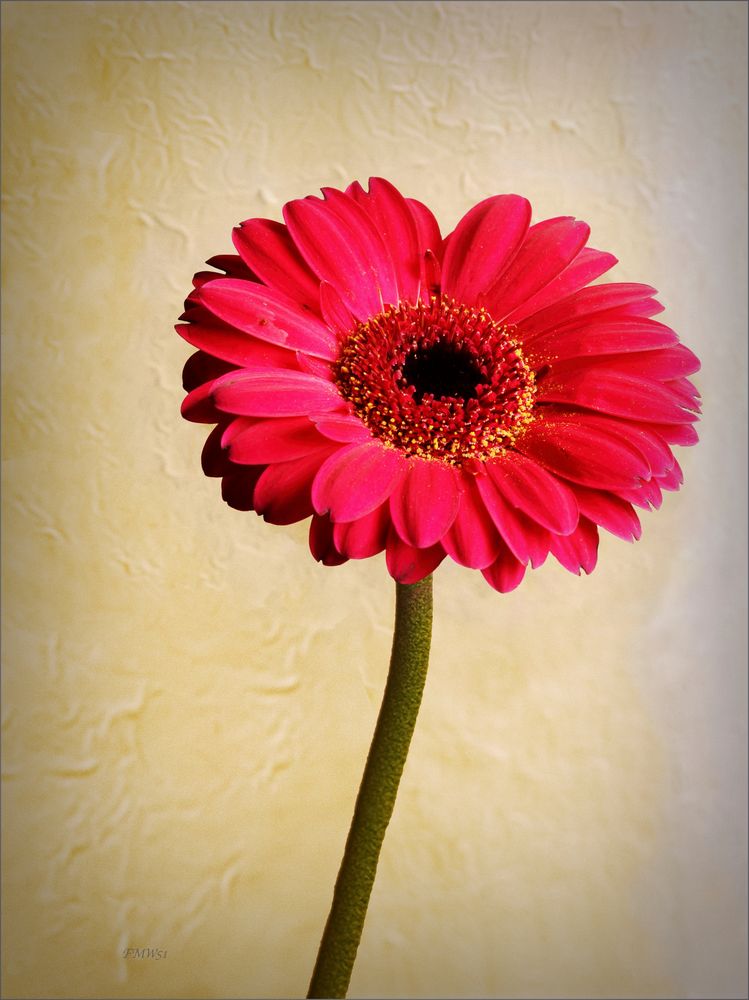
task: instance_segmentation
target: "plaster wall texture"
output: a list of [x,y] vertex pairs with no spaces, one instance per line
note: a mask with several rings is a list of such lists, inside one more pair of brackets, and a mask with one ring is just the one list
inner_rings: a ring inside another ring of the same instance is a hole
[[[198,466],[205,429],[180,421],[180,370],[190,350],[171,332],[192,275],[210,254],[231,251],[231,226],[252,215],[278,218],[285,200],[379,174],[433,207],[446,233],[475,201],[506,190],[529,196],[536,219],[570,213],[592,224],[591,245],[614,251],[621,261],[609,279],[651,282],[667,306],[665,318],[703,359],[701,445],[680,454],[687,485],[649,516],[635,546],[604,535],[596,572],[576,579],[551,560],[507,597],[491,591],[479,574],[446,562],[437,572],[434,649],[423,707],[383,855],[351,988],[351,996],[737,997],[746,995],[745,746],[746,5],[742,3],[14,3],[3,3],[3,368],[4,390],[3,994],[7,997],[287,997],[305,993],[386,675],[394,590],[381,557],[327,570],[307,553],[306,525],[275,527],[227,508]],[[127,947],[164,948],[163,959],[124,959]]]

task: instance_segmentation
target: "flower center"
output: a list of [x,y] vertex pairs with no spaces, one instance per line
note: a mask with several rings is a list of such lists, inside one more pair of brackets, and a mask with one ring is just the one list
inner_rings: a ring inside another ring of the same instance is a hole
[[387,306],[383,312],[358,325],[342,343],[334,374],[340,391],[375,436],[409,456],[446,461],[457,466],[472,460],[485,460],[503,452],[533,419],[534,378],[509,327],[496,323],[484,309],[472,308],[445,298],[432,297],[430,304]]
[[460,345],[440,339],[426,346],[417,348],[409,352],[403,365],[402,374],[403,381],[414,388],[414,400],[420,404],[427,393],[437,399],[448,397],[468,399],[476,397],[476,388],[482,381],[481,372],[472,353]]

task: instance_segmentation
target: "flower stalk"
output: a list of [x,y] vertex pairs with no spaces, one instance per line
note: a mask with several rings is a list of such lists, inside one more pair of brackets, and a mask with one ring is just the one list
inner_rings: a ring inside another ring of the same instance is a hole
[[407,756],[426,681],[431,638],[432,612],[432,575],[414,584],[396,584],[396,606],[394,636],[389,671],[382,703],[359,791],[343,858],[334,890],[333,902],[321,942],[308,993],[308,998],[345,998],[362,932],[384,836],[394,808],[398,787]]

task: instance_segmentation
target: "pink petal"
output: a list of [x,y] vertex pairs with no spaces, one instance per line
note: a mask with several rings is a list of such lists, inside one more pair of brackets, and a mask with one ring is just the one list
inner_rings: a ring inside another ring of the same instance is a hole
[[295,352],[298,366],[300,370],[324,380],[331,382],[335,382],[335,373],[329,362],[297,351]]
[[578,509],[574,494],[569,488],[542,466],[518,453],[508,452],[501,456],[486,463],[486,470],[506,500],[544,527],[555,533],[565,535],[571,533],[578,524]]
[[683,344],[679,343],[669,348],[650,352],[646,355],[631,355],[625,358],[617,359],[618,370],[625,372],[631,370],[633,373],[638,370],[647,377],[664,380],[684,377],[696,373],[701,368],[701,363],[694,353]]
[[407,201],[391,183],[381,178],[374,177],[369,180],[369,191],[365,192],[357,182],[346,190],[363,208],[375,225],[390,256],[396,279],[398,299],[414,303],[418,302],[423,252],[415,219]]
[[359,181],[355,180],[345,188],[344,194],[361,204],[366,201],[367,193],[364,189]]
[[194,288],[200,288],[209,281],[224,277],[224,275],[216,271],[199,271],[194,274],[192,280],[192,284]]
[[298,304],[318,312],[319,283],[299,253],[285,225],[274,221],[259,218],[245,221],[233,230],[233,242],[242,258],[267,286],[283,294]]
[[563,567],[579,576],[581,568],[587,574],[591,574],[597,562],[598,538],[597,526],[582,516],[578,527],[571,535],[565,536],[551,535],[551,551]]
[[558,375],[554,372],[538,386],[537,402],[557,402],[570,404],[633,420],[672,423],[686,423],[697,419],[695,415],[683,409],[678,395],[663,384],[595,367],[566,372]]
[[411,547],[400,538],[392,527],[387,540],[386,563],[389,574],[398,582],[402,584],[410,584],[418,582],[433,572],[445,557],[445,551],[439,543],[427,549],[420,549]]
[[318,470],[336,449],[335,445],[329,445],[317,451],[300,458],[268,466],[259,477],[254,492],[254,508],[267,521],[274,524],[290,524],[304,519],[314,513],[311,497],[311,487]]
[[320,309],[325,323],[338,335],[344,337],[350,333],[357,325],[356,321],[346,306],[338,293],[329,282],[323,280],[320,284],[319,296],[320,300]]
[[700,412],[700,394],[692,382],[685,378],[676,378],[678,379],[669,380],[667,384],[671,392],[681,401],[681,405],[696,412]]
[[278,417],[307,415],[310,411],[332,409],[345,404],[334,384],[306,373],[282,370],[276,371],[250,371],[243,369],[218,378],[213,384],[213,398],[218,409],[241,415]]
[[647,428],[661,437],[669,444],[685,446],[690,446],[698,443],[699,438],[696,429],[694,425],[690,424],[677,425],[673,424],[661,424],[649,423]]
[[442,256],[442,239],[438,223],[432,212],[422,202],[408,197],[406,201],[416,223],[421,254],[430,249],[439,260]]
[[214,423],[222,419],[223,415],[217,408],[211,394],[214,383],[208,382],[189,392],[181,404],[181,414],[186,420],[201,423]]
[[204,352],[228,364],[226,370],[236,366],[249,367],[282,368],[297,369],[297,363],[294,353],[284,348],[264,342],[211,318],[213,322],[192,323],[175,326],[177,333],[190,344],[199,348]]
[[542,288],[509,313],[506,318],[507,323],[516,324],[539,311],[563,299],[582,288],[614,266],[618,260],[612,254],[584,247],[563,271]]
[[229,445],[229,457],[234,463],[251,465],[281,462],[301,457],[327,443],[307,417],[283,417],[281,418],[258,421],[235,436]]
[[318,471],[312,491],[312,497],[315,509],[321,514],[329,512],[332,522],[352,521],[369,513],[389,497],[405,471],[406,461],[400,452],[392,448],[385,448],[378,440],[360,444],[353,444],[337,449]]
[[575,320],[562,327],[557,327],[531,340],[525,349],[529,358],[547,362],[582,357],[649,351],[660,348],[667,348],[678,343],[678,338],[675,332],[663,324],[646,318],[632,317],[621,317],[617,319],[601,319],[595,315],[588,319]]
[[222,447],[221,439],[226,426],[225,423],[220,423],[211,431],[206,440],[201,455],[201,466],[204,473],[207,477],[223,477],[231,468],[226,450]]
[[661,488],[671,491],[677,491],[684,480],[683,473],[677,460],[675,460],[673,466],[662,475],[658,477],[658,483]]
[[329,518],[314,514],[311,520],[309,532],[309,544],[311,553],[316,560],[327,566],[335,566],[340,565],[348,561],[348,557],[340,553],[335,546],[333,534],[333,526]]
[[569,359],[558,363],[553,370],[554,376],[559,377],[564,373],[584,367],[590,369],[597,367],[627,375],[660,381],[675,379],[692,373],[700,367],[700,363],[692,352],[682,344],[676,343],[672,346],[655,350],[649,349],[622,354]]
[[358,417],[346,414],[325,413],[321,414],[311,413],[310,418],[316,425],[320,433],[331,440],[343,443],[360,443],[372,439],[371,431],[366,426]]
[[233,508],[242,511],[253,511],[253,495],[255,486],[259,477],[264,471],[263,467],[243,468],[233,468],[224,475],[221,486],[222,497],[227,504]]
[[359,559],[368,558],[381,552],[385,547],[391,524],[388,502],[386,501],[373,511],[355,521],[349,522],[339,522],[334,525],[334,539],[337,549],[350,558]]
[[[575,316],[563,321],[557,326],[548,329],[544,333],[555,330],[566,330],[571,327],[575,328],[587,322],[604,323],[636,318],[647,319],[664,312],[665,307],[654,298],[648,297],[612,306],[611,308],[595,308],[589,315]],[[519,323],[524,327],[535,322],[538,313]],[[529,332],[528,339],[531,343],[536,335]],[[608,288],[610,285],[594,286],[594,288]],[[582,292],[591,291],[590,287],[582,290]]]
[[462,485],[463,490],[457,515],[451,527],[442,538],[442,546],[456,563],[470,568],[483,569],[490,565],[496,558],[501,546],[501,537],[472,477],[463,476]]
[[587,427],[596,428],[609,435],[638,450],[648,463],[649,469],[648,478],[652,475],[660,475],[672,467],[675,460],[673,454],[663,438],[652,430],[649,425],[634,423],[610,417],[592,414],[584,415]]
[[503,542],[498,557],[491,565],[482,570],[482,574],[489,584],[500,593],[508,593],[515,589],[523,579],[525,572],[525,565],[517,560],[507,546]]
[[281,293],[264,286],[231,278],[222,278],[203,286],[200,291],[200,302],[215,316],[239,330],[262,340],[333,361],[337,354],[336,340],[329,328],[317,317],[303,310],[289,298]]
[[542,564],[548,552],[548,538],[549,532],[509,503],[489,475],[476,477],[476,485],[483,501],[502,538],[513,554],[523,565],[530,561],[534,568]]
[[449,238],[442,266],[442,289],[445,294],[462,303],[472,305],[506,267],[518,251],[528,230],[531,213],[530,202],[518,195],[500,195],[486,199],[475,206],[462,218]]
[[526,522],[526,532],[527,544],[529,555],[529,561],[532,568],[538,568],[544,564],[548,555],[550,548],[551,533],[547,530],[540,527],[537,523],[526,517],[518,512],[521,519]]
[[562,272],[577,255],[587,240],[590,230],[587,224],[568,218],[546,220],[530,228],[519,252],[501,275],[486,291],[482,298],[482,302],[495,320],[501,320],[547,285]]
[[614,491],[620,498],[645,510],[655,509],[659,509],[662,503],[662,492],[658,482],[656,479],[642,481],[637,486],[630,489],[617,489]]
[[210,266],[219,269],[229,276],[234,277],[241,278],[245,280],[255,280],[257,277],[253,271],[247,266],[240,256],[233,254],[222,254],[213,256],[205,262]]
[[610,493],[586,488],[576,484],[574,488],[581,514],[594,523],[604,528],[616,536],[628,541],[640,539],[642,530],[638,516],[629,503]]
[[417,459],[409,459],[406,470],[397,487],[390,496],[390,506],[393,523],[403,541],[417,548],[427,548],[439,541],[455,520],[460,505],[460,492],[457,470],[442,462]]
[[[186,322],[210,325],[224,325],[215,317],[198,301],[193,301],[189,296],[185,304],[185,310],[179,319]],[[199,290],[195,290],[195,296],[199,295]]]
[[182,376],[183,388],[189,392],[206,382],[209,382],[235,368],[233,364],[214,357],[202,350],[198,350],[190,356],[184,366]]
[[549,413],[542,419],[537,419],[515,443],[516,450],[534,459],[564,478],[596,488],[608,489],[629,488],[635,486],[637,480],[650,474],[649,465],[638,449],[600,429],[586,424],[584,415],[557,415]]
[[427,250],[424,255],[422,270],[422,276],[421,299],[427,305],[430,301],[432,296],[436,296],[440,293],[441,283],[441,267],[439,261],[436,256],[431,250]]
[[246,417],[233,417],[229,416],[227,424],[227,414],[222,414],[222,418],[225,428],[221,440],[221,444],[224,449],[228,449],[232,441],[242,432],[248,428],[254,426],[258,423],[260,418]]
[[444,251],[444,245],[438,224],[434,216],[428,208],[420,202],[414,199],[406,199],[407,204],[416,223],[420,253],[420,272],[421,300],[428,304],[431,296],[439,294],[441,278],[441,262]]
[[623,315],[635,317],[649,318],[664,312],[665,308],[662,304],[652,297],[642,299],[618,306],[601,312],[597,315],[613,318]]
[[299,250],[317,276],[332,285],[353,315],[361,321],[381,312],[385,302],[397,302],[397,288],[391,260],[373,224],[359,204],[341,192],[324,189],[325,201],[311,197],[290,202],[284,208],[284,218]]
[[655,289],[647,285],[632,283],[611,283],[583,288],[560,302],[553,304],[529,317],[518,324],[519,333],[524,343],[530,342],[534,337],[574,320],[592,316],[597,313],[632,304],[648,298],[655,293]]

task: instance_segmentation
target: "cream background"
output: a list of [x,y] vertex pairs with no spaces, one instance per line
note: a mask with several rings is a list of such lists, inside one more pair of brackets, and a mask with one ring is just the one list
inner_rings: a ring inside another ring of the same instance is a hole
[[[385,848],[351,988],[352,996],[739,997],[746,992],[745,545],[746,5],[737,3],[3,3],[4,747],[3,994],[8,997],[294,997],[306,991],[383,685],[394,595],[381,558],[326,570],[308,556],[305,525],[275,527],[227,508],[198,466],[205,430],[180,420],[180,369],[190,351],[171,330],[194,271],[213,253],[231,251],[231,225],[255,214],[278,218],[283,201],[378,173],[433,207],[446,232],[476,200],[506,190],[530,197],[536,218],[572,213],[592,224],[592,245],[615,251],[621,262],[611,279],[648,281],[659,288],[668,319],[704,360],[702,444],[681,453],[687,486],[644,520],[644,537],[633,547],[605,535],[596,573],[578,580],[550,561],[507,597],[493,593],[478,574],[445,563],[436,576],[434,653],[423,708]],[[122,959],[126,946],[167,949],[162,961]]]

